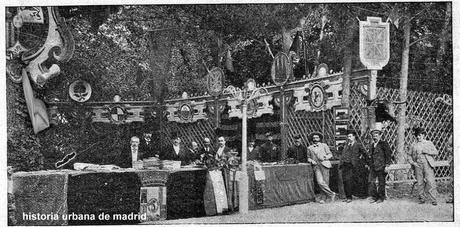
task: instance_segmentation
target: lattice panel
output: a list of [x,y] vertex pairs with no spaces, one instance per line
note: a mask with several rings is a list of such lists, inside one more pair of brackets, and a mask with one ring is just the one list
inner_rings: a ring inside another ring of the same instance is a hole
[[183,124],[175,122],[168,122],[163,125],[163,129],[164,135],[162,139],[162,145],[172,144],[172,140],[170,137],[173,133],[177,133],[180,137],[182,141],[182,144],[186,147],[191,147],[191,142],[194,141],[198,143],[200,147],[203,147],[203,140],[206,136],[211,139],[211,144],[216,143],[216,135],[213,126],[212,122],[208,120],[201,120],[194,123]]
[[[447,105],[435,99],[442,96],[442,94],[414,91],[408,91],[408,95],[406,117],[405,152],[407,153],[410,146],[415,140],[411,130],[416,127],[423,127],[427,132],[427,139],[431,140],[439,151],[439,154],[435,160],[447,160],[448,154],[447,150],[449,137],[453,134],[453,113],[452,106]],[[366,105],[365,96],[359,92],[357,85],[353,85],[351,90],[350,109],[350,118],[349,129],[355,129],[358,133],[358,140],[362,142],[367,150],[371,139],[369,133],[361,130],[363,116]],[[393,163],[395,163],[394,157],[396,153],[397,127],[397,123],[390,123],[385,129],[382,135],[383,140],[388,141],[393,152]],[[395,101],[399,99],[399,90],[395,89],[382,88],[378,88],[377,98],[383,100]],[[451,171],[449,167],[443,166],[435,168],[435,173],[437,178],[444,178],[451,175]],[[408,181],[415,179],[411,171],[405,172]],[[389,173],[389,181],[394,180],[394,176]],[[401,111],[399,107],[396,110],[396,114]]]
[[330,110],[318,112],[294,111],[294,108],[289,108],[287,112],[287,128],[288,133],[287,138],[288,142],[287,143],[288,147],[293,145],[294,142],[293,137],[296,135],[301,135],[303,144],[307,145],[312,143],[307,136],[314,132],[321,132],[324,136],[324,141],[328,144],[334,144],[333,133],[334,128],[333,121],[332,111]]

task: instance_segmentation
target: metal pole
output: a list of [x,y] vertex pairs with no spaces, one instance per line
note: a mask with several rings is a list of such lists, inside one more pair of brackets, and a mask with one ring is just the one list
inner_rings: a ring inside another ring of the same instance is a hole
[[282,159],[285,159],[286,157],[286,115],[286,110],[285,97],[284,86],[281,86],[280,92],[281,102],[281,124],[280,122],[281,130],[281,148],[282,148],[281,152]]
[[241,156],[242,162],[241,173],[239,181],[239,209],[240,213],[245,214],[249,213],[248,212],[248,192],[249,187],[248,182],[247,165],[247,104],[248,100],[246,98],[243,100],[242,107],[242,158]]

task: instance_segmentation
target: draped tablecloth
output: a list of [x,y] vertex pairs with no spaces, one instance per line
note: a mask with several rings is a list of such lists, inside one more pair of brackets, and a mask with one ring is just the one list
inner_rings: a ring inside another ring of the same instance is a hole
[[314,190],[314,173],[310,164],[289,164],[285,165],[261,165],[265,175],[265,180],[257,181],[254,174],[253,168],[248,168],[250,191],[249,202],[249,209],[259,209],[268,207],[272,207],[288,205],[313,201],[315,197]]
[[[60,225],[99,224],[132,224],[139,223],[139,220],[99,220],[98,216],[104,213],[111,217],[115,214],[138,214],[140,207],[140,191],[141,187],[165,186],[167,191],[166,214],[161,214],[169,219],[196,217],[204,216],[203,195],[206,178],[207,169],[190,168],[173,171],[159,170],[135,170],[125,169],[121,170],[92,172],[88,171],[61,170],[28,172],[20,172],[13,174],[13,184],[15,199],[17,225]],[[94,215],[96,220],[72,220],[68,218],[64,221],[63,216],[69,214]]]

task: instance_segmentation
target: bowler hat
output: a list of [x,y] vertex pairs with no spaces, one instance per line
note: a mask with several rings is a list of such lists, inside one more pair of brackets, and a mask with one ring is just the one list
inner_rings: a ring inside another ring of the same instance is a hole
[[347,132],[347,135],[351,134],[355,136],[356,138],[357,136],[357,132],[354,130],[347,130],[346,134]]

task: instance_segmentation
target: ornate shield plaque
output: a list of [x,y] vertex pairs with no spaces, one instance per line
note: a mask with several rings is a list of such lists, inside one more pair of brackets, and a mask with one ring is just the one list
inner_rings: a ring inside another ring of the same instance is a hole
[[224,74],[222,70],[222,69],[216,67],[212,69],[211,70],[207,76],[207,85],[208,93],[212,96],[216,96],[220,95],[223,89],[223,80]]
[[272,64],[271,70],[271,74],[273,82],[278,86],[280,86],[286,83],[291,76],[292,74],[292,66],[290,60],[290,59],[285,53],[279,52],[275,57]]
[[182,104],[179,110],[179,118],[184,121],[186,121],[186,122],[191,120],[193,116],[193,111],[192,107],[188,104]]
[[388,63],[390,55],[389,36],[389,23],[382,22],[380,17],[367,17],[367,21],[359,21],[360,31],[360,41],[359,45],[360,51],[360,59],[363,65],[372,70],[378,70],[385,66]]
[[311,86],[310,90],[309,99],[310,103],[313,108],[319,109],[323,108],[326,98],[325,100],[325,95],[323,87],[319,84],[315,84]]

